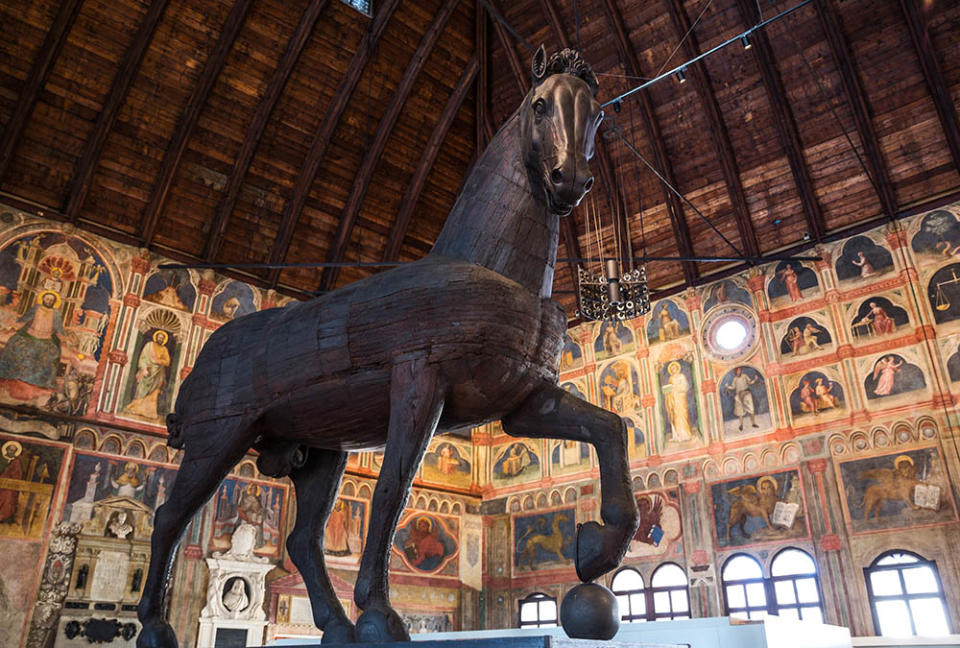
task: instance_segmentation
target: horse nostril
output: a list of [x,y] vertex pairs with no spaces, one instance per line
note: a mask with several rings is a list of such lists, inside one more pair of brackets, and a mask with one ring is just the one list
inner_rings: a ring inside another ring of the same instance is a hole
[[584,185],[584,190],[585,192],[590,191],[594,183],[594,179],[595,178],[591,177],[586,180],[586,181]]
[[551,181],[554,185],[558,185],[562,183],[564,179],[563,173],[558,167],[552,170],[550,177]]

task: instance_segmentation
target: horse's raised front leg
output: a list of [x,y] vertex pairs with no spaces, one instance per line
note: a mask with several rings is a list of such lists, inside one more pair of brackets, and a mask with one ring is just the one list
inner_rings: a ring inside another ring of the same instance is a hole
[[187,439],[182,461],[165,503],[157,509],[154,520],[149,568],[138,608],[138,617],[143,626],[137,639],[137,648],[177,648],[177,640],[170,625],[164,618],[163,604],[175,550],[190,520],[213,494],[224,477],[249,448],[254,438],[240,417],[207,423],[201,428],[188,429],[183,433]]
[[340,451],[309,448],[303,465],[294,469],[290,475],[295,487],[297,502],[297,516],[296,523],[286,542],[290,556],[302,576],[309,595],[315,623],[323,632],[322,643],[351,643],[355,639],[354,627],[346,615],[331,585],[323,557],[325,524],[330,514],[338,492],[347,461],[348,453]]
[[375,643],[410,640],[400,616],[389,606],[388,583],[388,562],[395,531],[408,496],[413,479],[440,418],[443,406],[443,392],[436,369],[421,357],[396,364],[391,374],[389,427],[383,461],[371,504],[371,521],[354,591],[355,603],[364,611],[356,623],[357,641]]
[[576,563],[578,574],[583,581],[590,581],[618,566],[639,524],[639,512],[633,495],[627,456],[627,432],[625,424],[619,416],[579,399],[554,384],[546,384],[533,393],[513,412],[502,420],[503,428],[509,435],[518,437],[551,438],[580,441],[593,445],[598,455],[601,479],[601,515],[603,526],[591,520],[580,526],[578,531]]

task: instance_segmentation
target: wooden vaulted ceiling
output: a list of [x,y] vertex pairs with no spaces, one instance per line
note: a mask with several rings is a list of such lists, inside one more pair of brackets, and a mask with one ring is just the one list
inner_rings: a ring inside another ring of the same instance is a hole
[[[0,199],[181,260],[232,263],[414,260],[430,250],[474,157],[516,106],[529,85],[529,51],[509,32],[553,50],[578,43],[574,0],[374,0],[374,17],[367,17],[338,0],[5,0],[0,7]],[[745,255],[797,250],[957,196],[960,184],[960,4],[949,0],[815,0],[752,36],[752,49],[733,45],[688,68],[685,83],[667,79],[624,101],[614,120],[628,140],[710,220],[709,224],[672,193],[615,138],[603,137],[593,167],[599,183],[589,198],[563,225],[560,257],[612,254],[614,233],[628,242],[624,256],[731,256],[725,237]],[[584,55],[600,77],[602,101],[705,51],[800,0],[578,0],[579,38]],[[378,270],[370,267],[310,268],[235,270],[227,274],[301,296],[356,280]],[[647,265],[652,288],[676,291],[743,266],[660,260]],[[571,315],[575,312],[573,263],[558,268],[555,288]],[[503,15],[511,29],[492,19],[488,8]]]

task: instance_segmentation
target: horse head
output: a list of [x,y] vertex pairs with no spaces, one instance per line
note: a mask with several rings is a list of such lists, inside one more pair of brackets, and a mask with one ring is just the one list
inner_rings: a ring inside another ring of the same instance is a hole
[[562,216],[569,214],[593,185],[594,179],[589,168],[589,159],[593,156],[595,135],[604,115],[596,98],[598,86],[596,77],[587,63],[574,50],[564,49],[547,59],[542,45],[533,58],[532,67],[533,85],[525,98],[520,113],[520,125],[524,162],[535,189],[543,190],[550,211]]

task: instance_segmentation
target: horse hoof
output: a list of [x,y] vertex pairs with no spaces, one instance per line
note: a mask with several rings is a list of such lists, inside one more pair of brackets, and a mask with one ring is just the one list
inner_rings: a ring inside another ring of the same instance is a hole
[[589,582],[617,567],[626,551],[629,543],[630,535],[624,536],[623,532],[619,529],[608,526],[603,526],[591,520],[579,526],[577,533],[576,556],[575,564],[578,576],[583,582]]
[[409,635],[400,616],[390,608],[380,609],[368,609],[360,616],[356,624],[356,638],[359,643],[385,643],[401,641],[410,641]]
[[323,635],[321,640],[321,644],[350,644],[356,642],[356,632],[353,624],[345,620],[336,620],[328,623],[323,629]]
[[137,648],[178,648],[178,642],[171,625],[162,620],[158,620],[151,622],[144,622],[142,627],[138,635],[136,643]]

